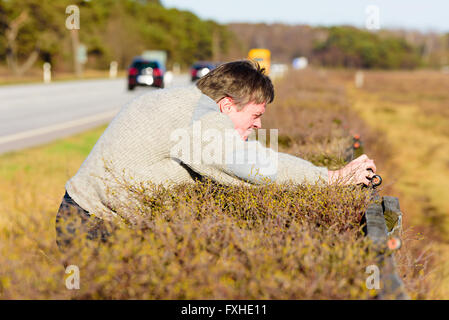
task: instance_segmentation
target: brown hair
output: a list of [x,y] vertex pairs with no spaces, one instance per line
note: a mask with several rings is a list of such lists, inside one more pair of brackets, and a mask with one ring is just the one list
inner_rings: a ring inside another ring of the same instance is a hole
[[245,60],[226,63],[221,65],[204,76],[196,83],[197,87],[206,95],[217,102],[225,97],[231,97],[236,105],[241,109],[247,104],[251,102],[259,104],[272,102],[274,98],[274,87],[269,77],[264,74],[265,69],[260,67],[257,62]]

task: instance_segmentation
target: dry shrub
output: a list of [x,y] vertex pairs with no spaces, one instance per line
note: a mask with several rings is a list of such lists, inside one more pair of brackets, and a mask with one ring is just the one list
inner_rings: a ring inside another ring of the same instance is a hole
[[[2,269],[9,285],[2,287],[3,297],[45,298],[69,295],[73,298],[114,299],[323,299],[366,298],[371,296],[365,286],[365,268],[374,262],[374,253],[369,251],[369,242],[362,236],[360,220],[369,200],[369,192],[346,187],[275,185],[256,187],[219,185],[206,181],[166,188],[159,186],[133,186],[124,180],[124,186],[131,197],[143,204],[140,208],[120,207],[118,213],[134,214],[141,217],[141,222],[131,228],[121,223],[107,244],[97,245],[84,239],[74,244],[72,249],[59,257],[55,251],[52,260],[59,261],[61,266],[37,270],[28,264],[37,256],[27,254],[11,265],[16,271]],[[63,288],[63,264],[79,265],[81,277],[81,290],[71,293]],[[24,286],[23,280],[28,274],[33,278],[39,275],[39,286]],[[40,239],[34,239],[31,246],[40,246]]]
[[[346,155],[345,152],[350,144],[350,138],[348,130],[349,113],[343,86],[331,84],[327,76],[313,70],[306,70],[290,73],[276,85],[276,99],[273,105],[268,106],[263,126],[279,129],[279,143],[282,151],[287,151],[303,158],[315,161],[327,159],[323,164],[342,164]],[[334,159],[338,163],[331,163],[330,158]]]
[[280,150],[288,152],[313,162],[318,165],[324,165],[332,169],[340,168],[348,159],[351,151],[348,147],[352,145],[352,136],[357,134],[361,137],[362,148],[357,151],[355,156],[366,153],[380,164],[386,164],[390,151],[383,135],[370,129],[350,107],[351,102],[346,95],[346,81],[352,77],[352,73],[347,71],[331,71],[310,69],[287,73],[286,77],[276,83],[276,98],[273,104],[268,106],[263,122],[265,127],[279,129],[279,140]]
[[[14,217],[8,226],[1,229],[0,256],[8,258],[1,260],[0,279],[0,297],[6,299],[20,298],[59,299],[297,299],[362,299],[374,297],[365,287],[367,265],[375,264],[375,254],[370,249],[370,242],[362,235],[360,221],[370,199],[370,193],[359,188],[335,186],[276,184],[255,187],[218,185],[207,180],[190,184],[167,187],[152,185],[134,185],[123,179],[122,187],[129,192],[130,203],[139,203],[137,208],[125,202],[118,212],[123,218],[132,215],[140,218],[137,224],[121,219],[112,224],[117,228],[107,243],[98,243],[82,239],[75,242],[70,250],[62,254],[57,250],[54,240],[54,212],[23,208],[20,215],[13,211],[6,216]],[[267,108],[265,127],[280,129],[281,149],[312,161],[316,164],[337,167],[343,164],[350,132],[364,127],[363,122],[350,111],[343,87],[335,78],[314,70],[289,74],[277,84],[277,101]],[[399,270],[412,297],[428,297],[428,288],[423,285],[422,271],[427,258],[407,249],[409,241],[405,239],[405,245],[398,257]],[[72,291],[64,287],[64,266],[68,264],[76,264],[80,267],[81,289]]]
[[422,71],[406,72],[402,71],[388,72],[368,72],[366,79],[366,83],[363,88],[366,91],[377,94],[385,100],[397,103],[412,103],[418,105],[419,109],[431,115],[449,116],[449,109],[447,108],[449,99],[449,75],[432,71],[426,71]]

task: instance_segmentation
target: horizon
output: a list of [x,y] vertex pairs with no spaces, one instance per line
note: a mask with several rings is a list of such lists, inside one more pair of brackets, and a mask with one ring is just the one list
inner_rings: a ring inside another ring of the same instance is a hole
[[[379,9],[380,29],[386,29],[416,31],[424,33],[449,33],[449,21],[447,17],[449,10],[449,1],[439,0],[430,0],[425,2],[398,0],[393,3],[386,0],[346,0],[344,6],[328,0],[316,0],[312,3],[302,4],[298,1],[293,2],[289,0],[279,0],[274,3],[268,0],[248,0],[244,1],[230,0],[226,2],[216,2],[210,5],[210,1],[202,0],[189,1],[183,0],[160,0],[165,7],[191,11],[202,19],[213,20],[221,24],[242,23],[254,23],[297,25],[309,25],[315,27],[323,26],[325,27],[343,25],[349,25],[359,28],[364,28],[367,16],[365,12],[367,5],[376,5]],[[231,7],[238,7],[239,10],[230,11]]]

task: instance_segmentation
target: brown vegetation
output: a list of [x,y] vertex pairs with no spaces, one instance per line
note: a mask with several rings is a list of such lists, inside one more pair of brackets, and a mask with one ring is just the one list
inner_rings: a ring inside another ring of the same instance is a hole
[[[141,205],[137,213],[145,223],[132,229],[122,224],[109,243],[97,248],[95,243],[79,243],[63,256],[58,252],[54,239],[54,217],[62,197],[64,181],[75,173],[102,130],[94,134],[87,134],[41,148],[8,155],[1,157],[2,197],[0,204],[3,213],[0,240],[0,294],[2,298],[73,298],[200,299],[308,299],[364,299],[373,297],[376,293],[365,289],[366,267],[374,262],[374,254],[361,231],[360,219],[371,197],[367,191],[354,187],[274,185],[260,187],[222,186],[207,181],[165,188],[159,186],[143,187],[123,180],[123,186]],[[352,113],[350,100],[339,77],[330,77],[321,71],[310,70],[306,72],[293,73],[276,83],[277,101],[268,107],[264,127],[278,127],[286,142],[282,144],[282,150],[310,160],[316,164],[337,167],[344,163],[342,147],[352,129],[364,129],[364,122]],[[404,246],[398,254],[399,271],[412,298],[433,298],[427,278],[427,256],[416,244],[417,237],[410,232],[403,238]],[[64,286],[64,266],[68,262],[80,266],[81,290],[69,291]],[[125,203],[121,209],[128,214],[133,210]]]

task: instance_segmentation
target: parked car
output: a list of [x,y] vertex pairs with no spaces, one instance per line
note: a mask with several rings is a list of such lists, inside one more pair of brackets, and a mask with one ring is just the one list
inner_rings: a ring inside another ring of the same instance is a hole
[[214,63],[208,62],[198,62],[194,64],[193,64],[191,68],[191,80],[192,82],[198,80],[209,72],[216,68],[218,65]]
[[164,88],[164,78],[165,70],[160,62],[156,61],[147,60],[141,57],[137,57],[133,59],[133,60],[128,69],[128,90],[133,90],[137,86],[151,86],[155,87]]

